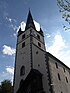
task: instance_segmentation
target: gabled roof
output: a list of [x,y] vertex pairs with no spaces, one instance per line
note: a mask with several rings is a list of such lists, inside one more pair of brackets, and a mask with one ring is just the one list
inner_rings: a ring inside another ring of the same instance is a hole
[[26,30],[30,27],[34,28],[36,30],[33,20],[30,10],[29,11],[26,24],[25,30]]
[[50,53],[48,52],[46,52],[46,56],[49,57],[53,58],[55,60],[59,63],[63,65],[65,67],[70,71],[70,68],[57,58]]

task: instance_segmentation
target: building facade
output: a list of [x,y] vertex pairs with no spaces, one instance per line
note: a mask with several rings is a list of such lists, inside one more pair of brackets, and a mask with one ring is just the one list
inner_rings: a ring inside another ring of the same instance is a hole
[[70,69],[64,64],[62,62],[52,55],[50,53],[46,52],[44,40],[44,35],[42,30],[40,27],[40,31],[37,31],[34,24],[32,16],[30,11],[29,11],[26,24],[25,31],[21,31],[21,27],[19,30],[17,38],[16,53],[15,64],[14,81],[14,93],[70,93]]

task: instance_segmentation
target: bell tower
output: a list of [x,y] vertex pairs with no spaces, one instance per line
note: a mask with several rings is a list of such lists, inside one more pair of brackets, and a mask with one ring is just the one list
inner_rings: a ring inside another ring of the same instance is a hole
[[25,31],[21,31],[21,27],[19,30],[17,38],[16,52],[15,67],[14,82],[14,93],[51,93],[49,92],[48,79],[47,71],[46,62],[46,55],[45,57],[46,53],[44,39],[44,35],[42,30],[40,27],[40,31],[37,31],[35,27],[35,24],[34,24],[32,16],[30,10],[29,11],[26,24]]

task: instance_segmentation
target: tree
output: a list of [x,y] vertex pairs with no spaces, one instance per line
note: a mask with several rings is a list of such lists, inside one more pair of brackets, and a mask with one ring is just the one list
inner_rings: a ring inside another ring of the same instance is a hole
[[62,18],[64,18],[66,22],[67,21],[70,25],[70,0],[57,0],[57,4],[59,8],[59,10],[62,14]]
[[0,93],[12,93],[12,82],[11,84],[10,80],[3,80],[5,81],[1,82],[0,91]]

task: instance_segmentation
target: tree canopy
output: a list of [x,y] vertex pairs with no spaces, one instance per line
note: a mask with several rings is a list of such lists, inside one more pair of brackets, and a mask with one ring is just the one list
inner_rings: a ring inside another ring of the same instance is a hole
[[10,80],[5,80],[1,82],[0,91],[0,93],[12,93],[12,84]]

